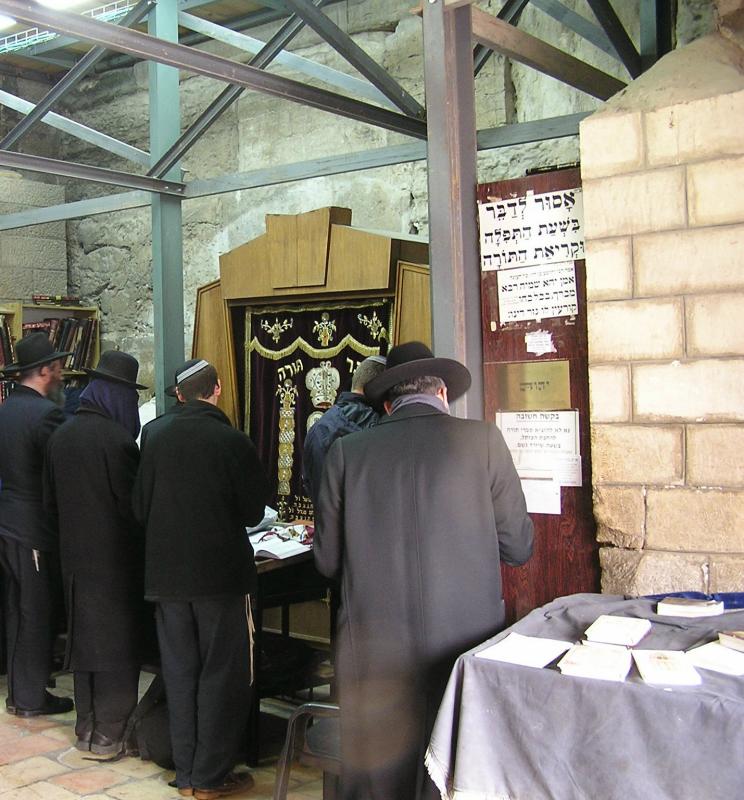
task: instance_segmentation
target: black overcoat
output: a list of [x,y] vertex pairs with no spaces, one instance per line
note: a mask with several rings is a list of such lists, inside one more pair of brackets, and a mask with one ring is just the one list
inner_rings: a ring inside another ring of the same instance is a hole
[[45,476],[45,502],[58,516],[61,560],[68,614],[68,637],[67,666],[71,670],[94,671],[119,670],[140,664],[145,632],[143,589],[144,537],[131,512],[131,494],[139,459],[139,452],[134,439],[125,428],[100,411],[83,407],[50,438]]
[[423,779],[424,755],[431,727],[451,668],[457,655],[501,630],[505,617],[501,588],[500,563],[523,564],[532,554],[533,530],[518,477],[500,430],[484,422],[456,419],[426,404],[405,406],[372,429],[337,440],[328,452],[316,514],[315,559],[320,573],[340,580],[340,605],[337,622],[336,665],[341,713],[344,799],[386,800],[428,797],[433,785]]

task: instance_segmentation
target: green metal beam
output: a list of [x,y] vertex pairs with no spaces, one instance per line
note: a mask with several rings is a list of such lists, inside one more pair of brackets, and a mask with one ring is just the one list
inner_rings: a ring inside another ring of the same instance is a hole
[[[165,389],[178,366],[183,362],[184,354],[183,246],[182,239],[182,214],[181,199],[163,195],[152,195],[152,269],[154,316],[156,405],[157,413],[164,413],[166,406]],[[180,136],[179,69],[154,62],[149,62],[150,137],[151,158],[153,165]],[[178,41],[178,0],[160,0],[148,17],[148,33],[162,41]],[[178,179],[181,173],[180,165],[176,164],[162,177],[173,180]]]

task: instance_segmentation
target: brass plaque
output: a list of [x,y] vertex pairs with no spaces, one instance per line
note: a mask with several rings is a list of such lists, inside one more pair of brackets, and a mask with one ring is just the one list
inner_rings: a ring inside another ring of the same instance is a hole
[[526,411],[571,409],[570,391],[569,360],[552,360],[525,362],[507,363],[495,365],[498,402],[498,409],[506,411]]

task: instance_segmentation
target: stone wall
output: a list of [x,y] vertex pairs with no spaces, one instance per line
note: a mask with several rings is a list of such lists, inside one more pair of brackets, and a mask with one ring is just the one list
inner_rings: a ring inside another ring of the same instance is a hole
[[741,455],[744,444],[744,192],[744,140],[741,123],[744,118],[744,53],[732,39],[716,33],[675,51],[581,124],[581,152],[587,239],[587,281],[593,476],[603,591],[638,594],[681,590],[744,591],[744,469]]
[[[65,222],[55,222],[0,232],[0,299],[11,300],[19,299],[28,300],[33,293],[54,294],[67,294],[68,277]],[[11,171],[1,171],[0,176],[0,215],[65,202],[64,186],[24,179],[21,174]]]

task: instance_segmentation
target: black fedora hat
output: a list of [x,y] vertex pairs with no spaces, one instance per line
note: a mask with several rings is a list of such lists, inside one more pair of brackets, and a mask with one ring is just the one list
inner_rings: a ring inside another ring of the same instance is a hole
[[138,389],[148,388],[136,382],[139,366],[137,359],[125,352],[110,349],[102,354],[95,369],[85,368],[84,371],[91,377],[123,384]]
[[433,376],[441,378],[447,386],[448,400],[454,400],[464,394],[471,385],[471,374],[465,366],[456,360],[445,358],[436,358],[424,343],[413,341],[394,346],[388,353],[386,369],[366,384],[364,388],[365,397],[374,405],[379,407],[387,392],[398,383],[422,376]]
[[28,334],[18,341],[16,348],[17,361],[2,368],[0,372],[7,373],[23,372],[38,367],[56,360],[65,358],[72,353],[68,352],[56,351],[45,332],[41,331],[35,331]]

